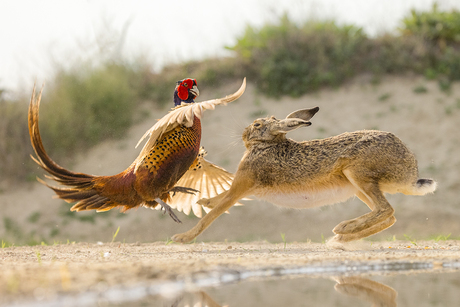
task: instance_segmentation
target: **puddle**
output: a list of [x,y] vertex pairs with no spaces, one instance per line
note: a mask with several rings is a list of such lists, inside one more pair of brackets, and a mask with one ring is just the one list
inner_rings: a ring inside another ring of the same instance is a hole
[[21,306],[157,306],[166,307],[269,306],[448,306],[457,306],[460,301],[460,262],[432,262],[396,262],[356,263],[352,262],[332,263],[327,265],[284,268],[262,268],[242,272],[220,269],[210,272],[197,273],[172,281],[141,284],[131,288],[115,287],[96,292],[88,292],[75,296],[62,296],[51,302],[38,302]]
[[131,306],[172,306],[176,307],[221,306],[357,306],[457,306],[460,301],[460,273],[453,273],[433,274],[429,272],[409,275],[401,274],[390,276],[370,276],[366,275],[338,277],[337,278],[307,277],[260,281],[256,282],[244,282],[181,295],[175,298],[164,298],[160,297],[148,299]]

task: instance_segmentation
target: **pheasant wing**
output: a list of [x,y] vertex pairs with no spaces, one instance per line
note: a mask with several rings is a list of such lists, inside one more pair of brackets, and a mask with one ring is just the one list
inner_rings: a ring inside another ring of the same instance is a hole
[[161,138],[163,134],[174,129],[179,125],[184,125],[187,127],[192,127],[194,116],[201,119],[202,114],[206,109],[213,110],[216,105],[224,105],[237,99],[244,93],[246,86],[246,78],[244,78],[241,86],[236,92],[223,98],[193,103],[182,103],[181,105],[174,108],[166,115],[162,118],[143,135],[136,146],[137,148],[142,141],[148,137],[148,139],[136,160],[135,161],[136,164],[135,171],[137,170],[143,159],[155,146],[157,142]]
[[[182,193],[175,194],[168,203],[171,207],[183,212],[188,215],[192,210],[196,217],[202,217],[202,206],[196,203],[200,198],[211,198],[229,189],[233,181],[233,175],[222,168],[210,162],[204,158],[206,151],[201,146],[199,154],[192,165],[176,184],[177,187],[185,187],[194,189],[200,191],[194,194]],[[211,209],[203,207],[207,214]],[[239,202],[235,205],[241,205]]]

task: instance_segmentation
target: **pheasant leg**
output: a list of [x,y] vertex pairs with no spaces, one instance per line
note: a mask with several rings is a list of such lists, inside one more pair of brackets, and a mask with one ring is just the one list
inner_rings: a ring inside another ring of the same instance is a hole
[[159,204],[161,205],[162,209],[164,209],[164,214],[168,213],[173,220],[178,223],[182,223],[179,219],[175,214],[170,206],[160,199],[158,198],[156,198],[155,201]]

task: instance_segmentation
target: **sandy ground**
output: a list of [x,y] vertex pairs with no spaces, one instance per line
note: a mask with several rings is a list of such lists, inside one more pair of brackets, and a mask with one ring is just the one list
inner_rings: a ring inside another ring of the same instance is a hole
[[128,287],[143,283],[155,283],[185,279],[193,274],[204,274],[221,270],[244,271],[275,267],[283,268],[353,262],[361,263],[366,262],[379,263],[395,261],[424,262],[432,262],[435,268],[442,268],[442,263],[457,262],[460,258],[460,241],[424,241],[411,243],[406,241],[376,242],[361,241],[345,246],[345,250],[336,249],[320,243],[286,243],[272,244],[264,242],[241,243],[229,242],[182,244],[159,242],[147,244],[103,243],[91,244],[87,243],[65,244],[49,246],[13,247],[0,249],[0,304],[14,303],[42,300],[51,300],[62,294],[76,294],[91,291],[103,291],[117,285]]

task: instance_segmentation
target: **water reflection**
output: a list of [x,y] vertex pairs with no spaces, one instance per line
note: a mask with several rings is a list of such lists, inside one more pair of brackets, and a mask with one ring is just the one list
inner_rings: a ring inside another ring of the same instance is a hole
[[[335,291],[343,295],[356,298],[363,302],[371,303],[371,306],[393,307],[397,306],[396,300],[397,296],[397,292],[393,288],[365,277],[357,276],[352,276],[350,277],[339,277],[333,278],[336,282],[334,287]],[[203,291],[198,292],[183,294],[176,298],[174,300],[170,305],[164,305],[162,306],[181,307],[219,307],[223,306],[218,303],[207,293]],[[249,296],[247,303],[252,299]],[[257,304],[257,302],[252,303]]]
[[222,306],[237,307],[246,306],[397,306],[456,306],[460,300],[460,272],[439,274],[431,273],[376,275],[368,275],[325,277],[311,277],[285,278],[244,282],[217,287],[207,288],[203,291],[182,294],[175,298],[153,297],[136,306],[213,307]]
[[397,306],[396,302],[397,292],[392,288],[383,284],[364,277],[340,277],[336,279],[337,284],[333,287],[336,291],[342,294],[357,298],[363,301],[369,302],[373,305],[370,306],[386,306],[390,307]]
[[175,301],[171,306],[173,307],[177,307],[181,306],[186,307],[223,307],[212,299],[206,292],[200,291],[201,292],[194,293],[190,293],[182,295],[178,298]]

